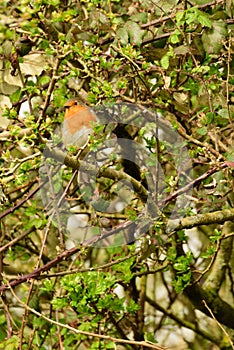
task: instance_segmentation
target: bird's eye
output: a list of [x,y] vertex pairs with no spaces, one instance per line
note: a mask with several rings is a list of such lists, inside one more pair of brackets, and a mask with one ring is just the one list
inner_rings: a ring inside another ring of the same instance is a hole
[[74,101],[74,105],[78,105],[78,101]]

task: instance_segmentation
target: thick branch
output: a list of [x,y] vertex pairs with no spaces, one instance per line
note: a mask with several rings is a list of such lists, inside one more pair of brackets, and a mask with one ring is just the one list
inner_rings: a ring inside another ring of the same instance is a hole
[[172,311],[165,308],[161,305],[152,299],[147,296],[146,297],[146,301],[157,310],[158,310],[171,319],[175,321],[179,325],[192,330],[196,333],[209,340],[217,344],[219,344],[219,338],[217,337],[213,334],[212,335],[205,330],[198,328],[196,324],[182,318],[178,316]]
[[206,289],[209,289],[214,291],[214,293],[218,293],[219,289],[220,289],[225,277],[225,274],[229,264],[231,257],[232,253],[233,241],[234,237],[233,236],[229,236],[229,234],[234,232],[234,226],[233,222],[228,221],[223,225],[222,236],[225,237],[229,237],[223,240],[221,239],[220,245],[213,265],[203,285]]
[[187,217],[179,219],[171,220],[168,221],[167,230],[167,232],[171,232],[195,227],[202,225],[207,225],[217,223],[217,224],[221,224],[227,221],[234,220],[234,210],[233,208],[231,209],[226,209],[209,213],[203,214],[198,214],[194,216]]
[[216,319],[221,323],[234,330],[233,314],[234,316],[234,308],[223,300],[217,295],[216,295],[210,290],[204,289],[198,284],[190,285],[185,289],[185,293],[196,308],[208,316],[212,317],[202,301],[204,300],[212,311]]
[[[139,196],[142,200],[144,202],[147,200],[148,192],[142,184],[138,181],[124,172],[125,171],[117,171],[111,168],[101,168],[98,172],[99,176],[108,178],[114,180],[125,180],[132,184],[134,189]],[[77,170],[81,167],[79,166],[88,165],[84,167],[86,169],[87,173],[93,175],[97,175],[97,171],[95,166],[88,164],[84,163],[84,161],[80,161],[75,157],[67,156],[67,154],[58,149],[50,150],[48,147],[45,152],[45,155],[54,159],[68,166],[75,170]]]

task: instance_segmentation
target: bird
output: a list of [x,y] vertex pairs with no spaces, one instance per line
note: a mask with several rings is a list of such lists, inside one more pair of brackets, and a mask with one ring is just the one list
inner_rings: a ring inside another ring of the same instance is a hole
[[[75,97],[67,101],[64,106],[65,112],[64,117],[64,121],[62,129],[62,140],[65,147],[68,148],[70,144],[79,148],[78,156],[79,160],[84,160],[87,155],[86,162],[92,161],[95,162],[95,166],[99,166],[110,157],[110,151],[104,147],[106,138],[111,137],[115,140],[118,145],[120,152],[120,156],[118,160],[122,165],[124,172],[139,181],[147,188],[147,184],[141,178],[140,168],[133,161],[129,160],[129,152],[132,153],[132,159],[134,159],[135,151],[134,147],[130,147],[130,140],[135,137],[129,134],[125,124],[115,122],[106,116],[109,113],[105,113],[106,120],[103,122],[99,109],[94,111],[88,106]],[[96,182],[93,182],[86,168],[80,169],[71,189],[71,198],[76,192],[78,188],[82,195],[82,200],[90,200],[90,204],[99,211],[103,210],[99,207],[104,201],[99,202],[94,198],[99,198],[99,191],[101,191],[99,185],[96,188]],[[105,208],[104,212],[114,213],[120,211],[119,207],[124,209],[131,200],[132,196],[132,189],[128,185],[123,188],[121,187],[116,194],[117,198],[113,197],[105,202],[110,204]],[[91,155],[89,159],[89,142],[91,134],[96,138],[102,138],[101,148],[98,149],[97,154],[90,152]],[[75,232],[81,232],[81,225],[84,225],[79,220],[84,219],[77,213],[74,218],[76,227]],[[134,242],[134,236],[135,228],[131,226],[131,230],[127,230],[127,243]],[[94,134],[93,125],[103,123],[105,126],[103,133]],[[93,197],[86,196],[87,188],[90,188],[90,192]],[[72,230],[71,220],[68,226],[68,232]],[[87,223],[84,223],[85,230],[87,230]],[[75,208],[78,202],[73,202]],[[106,129],[107,123],[110,129]],[[123,190],[123,197],[121,194],[121,189]],[[124,138],[127,142],[122,142]],[[85,219],[89,219],[86,214]],[[116,152],[116,146],[113,151]],[[102,111],[106,111],[104,107]]]
[[[65,112],[62,134],[62,139],[63,143],[66,148],[70,145],[74,145],[83,150],[79,155],[81,160],[88,153],[87,147],[90,137],[93,133],[93,128],[94,124],[100,122],[97,116],[87,105],[82,102],[77,98],[71,98],[64,104]],[[142,182],[146,189],[148,188],[146,181],[141,179],[140,169],[133,161],[129,160],[129,153],[131,153],[132,159],[134,159],[135,149],[130,145],[132,144],[128,141],[134,138],[127,130],[127,125],[120,123],[116,123],[111,131],[117,138],[117,143],[120,139],[120,147],[122,150],[122,159],[121,161],[124,171],[129,175],[137,180]],[[122,142],[124,138],[126,142]],[[97,137],[99,135],[94,135]]]
[[65,112],[64,121],[62,131],[62,139],[63,143],[66,148],[70,145],[78,146],[78,148],[82,148],[86,146],[89,140],[91,134],[93,134],[93,126],[97,121],[97,117],[88,106],[81,102],[76,98],[72,98],[67,101],[64,106]]

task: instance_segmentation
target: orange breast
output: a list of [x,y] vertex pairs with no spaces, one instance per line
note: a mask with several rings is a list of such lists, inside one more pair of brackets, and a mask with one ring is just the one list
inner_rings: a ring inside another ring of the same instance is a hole
[[67,127],[69,132],[73,135],[74,134],[81,129],[85,127],[89,128],[87,129],[92,129],[92,122],[96,122],[96,118],[94,114],[90,111],[88,107],[84,106],[77,105],[73,106],[72,106],[66,110],[65,116],[66,124]]

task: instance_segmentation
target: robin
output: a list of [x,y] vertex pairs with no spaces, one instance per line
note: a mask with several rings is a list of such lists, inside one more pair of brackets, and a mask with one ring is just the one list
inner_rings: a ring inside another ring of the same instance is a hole
[[[85,148],[89,140],[89,136],[93,133],[92,125],[99,120],[92,110],[84,104],[80,102],[74,97],[66,102],[65,106],[65,115],[63,127],[62,138],[63,142],[66,147],[69,145],[74,145],[80,148]],[[129,160],[128,154],[131,153],[133,159],[135,151],[134,148],[129,147],[130,143],[127,140],[133,139],[126,129],[126,124],[119,124],[111,131],[116,135],[117,139],[126,139],[126,147],[122,141],[122,165],[126,173],[137,180],[141,181],[140,169],[133,161]],[[142,183],[147,189],[147,185],[143,179]],[[82,156],[86,154],[86,152],[82,152]]]
[[66,102],[65,107],[64,105],[65,110],[65,114],[62,133],[62,141],[66,147],[70,145],[75,145],[80,148],[83,148],[87,144],[89,140],[89,136],[93,133],[92,127],[95,122],[97,122],[97,117],[86,105],[79,102],[76,98],[72,98]]
[[[80,148],[79,159],[83,159],[89,150],[88,144],[90,136],[93,134],[93,125],[98,122],[101,123],[100,112],[98,116],[86,105],[74,98],[67,101],[65,105],[65,112],[62,135],[62,140],[65,146],[74,145]],[[133,161],[129,160],[129,152],[131,152],[133,157],[135,151],[133,147],[129,147],[130,143],[128,141],[132,139],[131,135],[127,132],[125,124],[110,123],[110,128],[114,135],[117,143],[118,143],[118,139],[126,139],[126,142],[120,142],[119,145],[121,152],[120,162],[122,163],[123,169],[127,174],[141,182],[140,169]],[[99,201],[95,199],[95,195],[99,194],[99,186],[92,182],[92,178],[84,170],[80,172],[75,180],[74,187],[71,193],[75,193],[76,189],[79,188],[80,193],[84,194],[84,199],[86,200],[85,194],[89,192],[86,187],[90,185],[90,192],[92,193],[92,197],[87,197],[90,202],[98,211],[102,211],[102,206],[103,201]],[[118,189],[116,196],[112,193],[113,198],[111,198],[110,203],[106,200],[104,201],[106,205],[109,203],[108,207],[105,207],[104,212],[114,213],[127,205],[132,196],[131,187],[129,190],[128,185],[126,187]],[[89,219],[87,215],[83,218],[77,213],[74,218],[75,234],[83,229],[84,236],[88,235],[87,227],[88,227],[87,223]],[[98,162],[107,159],[110,155],[110,151],[103,149],[98,153]],[[130,232],[127,232],[127,242],[130,243],[134,241],[135,229]],[[95,137],[107,137],[110,135],[102,135],[95,135]],[[71,233],[72,225],[68,225],[68,229]],[[84,184],[86,188],[83,192]],[[92,151],[91,153],[91,162],[92,160]],[[76,202],[74,206],[78,206]],[[95,162],[96,165],[100,164]]]

